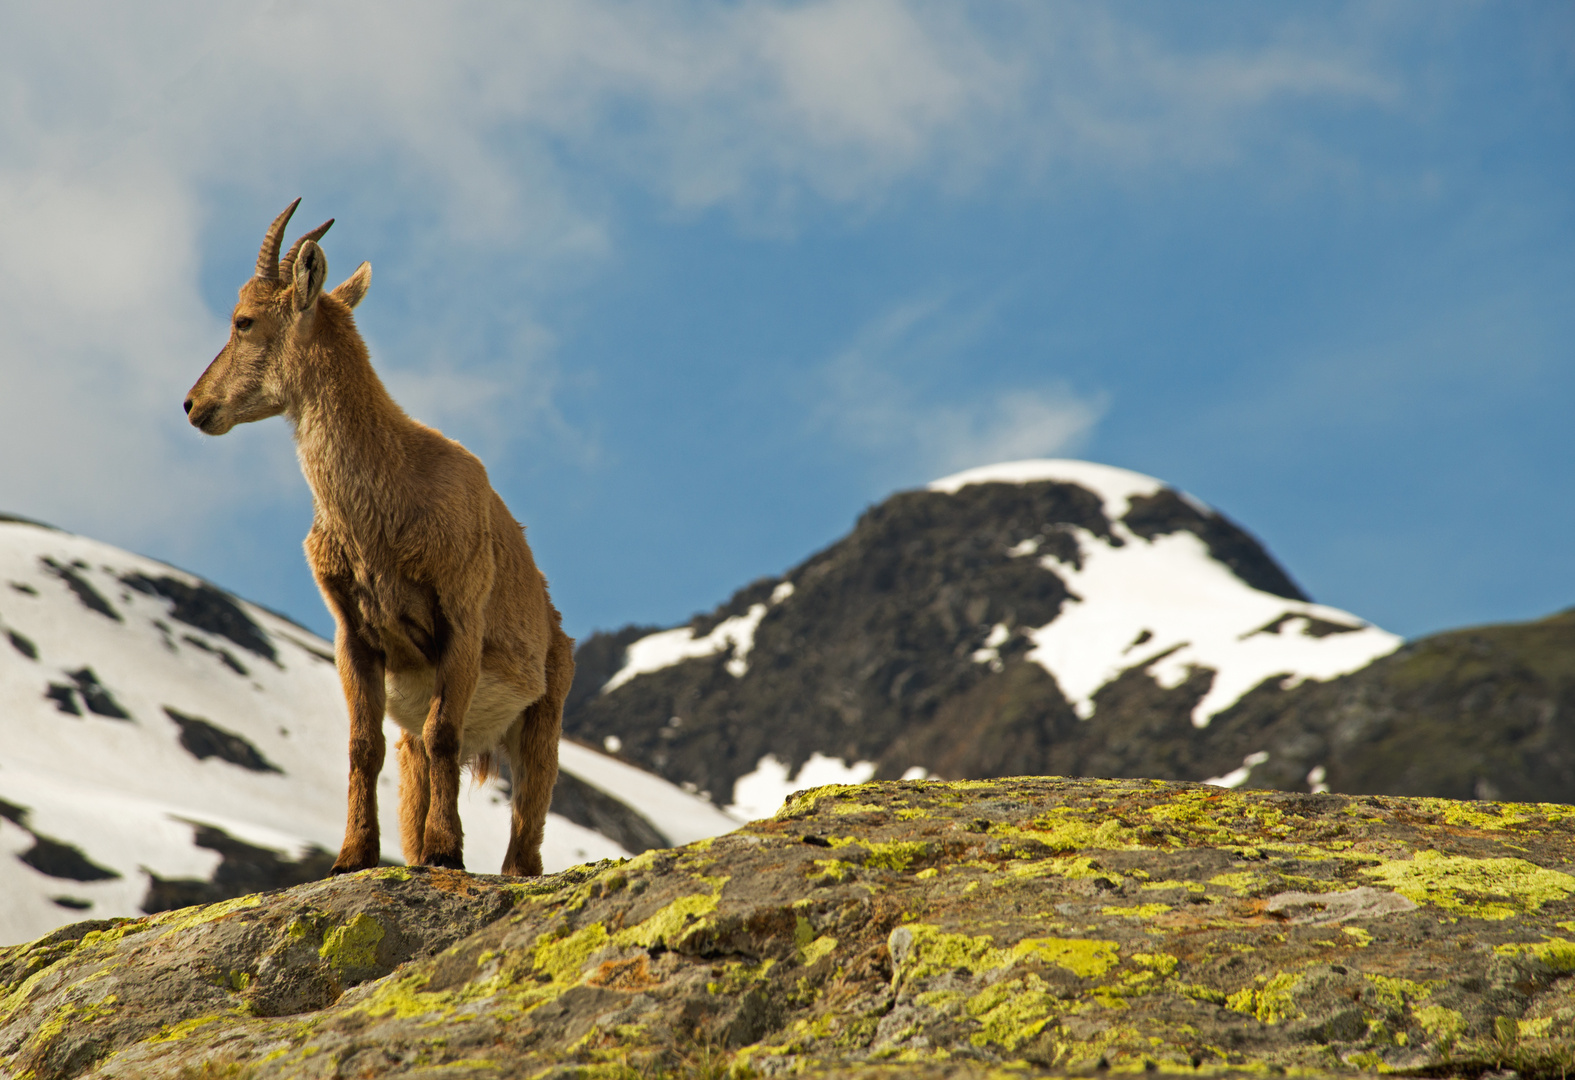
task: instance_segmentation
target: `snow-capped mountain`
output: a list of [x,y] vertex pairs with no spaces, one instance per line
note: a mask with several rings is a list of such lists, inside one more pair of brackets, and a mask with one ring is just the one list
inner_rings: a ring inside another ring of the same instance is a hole
[[[344,833],[348,723],[329,643],[289,621],[170,566],[92,540],[16,519],[0,519],[0,897],[0,944],[24,940],[78,919],[139,914],[325,875]],[[713,805],[623,761],[565,740],[561,748],[562,769],[542,852],[547,870],[727,832],[737,824]],[[505,787],[465,783],[461,805],[467,867],[496,873],[505,851],[510,811]],[[399,862],[393,730],[389,727],[389,761],[379,782],[384,857]]]
[[[1074,484],[1099,495],[1110,532],[1102,535],[1080,525],[1067,525],[1055,535],[1071,537],[1072,544],[1048,544],[1041,534],[1026,538],[1007,552],[1013,558],[1035,557],[1064,583],[1071,596],[1048,624],[1020,631],[1033,643],[1025,658],[1046,668],[1082,720],[1094,716],[1096,693],[1131,668],[1146,670],[1165,689],[1178,687],[1200,668],[1215,672],[1209,689],[1192,709],[1191,722],[1200,728],[1269,677],[1279,677],[1283,686],[1346,674],[1399,647],[1401,639],[1345,612],[1308,602],[1284,574],[1250,583],[1216,546],[1220,540],[1239,546],[1247,538],[1197,499],[1165,488],[1159,481],[1127,470],[1078,461],[1026,461],[971,470],[931,483],[929,491],[955,495],[972,484],[1046,482]],[[973,660],[999,664],[998,650],[1014,630],[998,622]],[[1185,505],[1178,519],[1177,498]]]
[[[1359,670],[1400,647],[1401,639],[1349,613],[1311,602],[1253,538],[1215,510],[1149,476],[1079,460],[1035,460],[973,469],[897,495],[866,512],[850,535],[781,577],[752,584],[715,612],[676,629],[597,635],[582,646],[565,729],[710,795],[744,817],[770,813],[791,790],[817,783],[931,775],[953,778],[1021,774],[1141,775],[1241,784],[1273,754],[1210,730],[1253,692],[1283,692]],[[1325,783],[1309,765],[1303,791]]]

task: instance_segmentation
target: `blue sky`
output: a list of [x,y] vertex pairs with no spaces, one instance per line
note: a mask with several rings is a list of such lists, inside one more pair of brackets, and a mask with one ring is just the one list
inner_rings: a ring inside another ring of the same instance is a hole
[[1575,604],[1570,434],[1575,395],[1575,10],[1565,3],[1209,4],[905,3],[893,0],[705,4],[566,2],[530,4],[142,5],[55,5],[0,13],[0,485],[0,506],[172,561],[326,632],[330,626],[299,553],[311,506],[282,420],[208,440],[185,425],[178,403],[224,338],[228,310],[272,215],[300,194],[299,229],[337,217],[325,244],[334,281],[368,258],[376,274],[359,322],[397,399],[478,452],[529,534],[573,634],[630,622],[673,624],[830,543],[885,494],[994,459],[1072,455],[1148,472],[1204,498],[1256,533],[1312,595],[1403,634],[1540,615]]

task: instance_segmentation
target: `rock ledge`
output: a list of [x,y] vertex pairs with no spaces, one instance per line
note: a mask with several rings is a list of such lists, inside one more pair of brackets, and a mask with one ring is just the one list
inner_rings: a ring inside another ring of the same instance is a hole
[[0,1077],[425,1077],[739,1075],[935,1076],[1056,1075],[1094,1071],[1341,1074],[1375,1070],[1441,1078],[1511,1072],[1540,1080],[1575,1072],[1575,806],[1247,792],[1176,783],[1022,778],[966,782],[894,782],[804,791],[776,816],[725,837],[533,880],[390,867],[138,920],[82,923],[0,953]]

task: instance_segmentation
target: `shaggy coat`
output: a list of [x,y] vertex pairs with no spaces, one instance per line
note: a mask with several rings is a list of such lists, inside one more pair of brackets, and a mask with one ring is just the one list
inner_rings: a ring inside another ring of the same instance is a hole
[[543,826],[556,777],[562,709],[574,672],[572,649],[520,526],[491,487],[483,464],[461,445],[404,414],[375,374],[351,313],[371,282],[367,262],[333,291],[323,292],[327,261],[317,243],[332,220],[300,238],[281,261],[281,238],[299,198],[269,227],[254,276],[239,291],[229,340],[184,400],[190,422],[209,435],[222,435],[236,425],[283,414],[293,426],[301,467],[314,495],[314,522],[304,544],[309,564],[336,622],[335,658],[351,718],[347,833],[332,871],[342,873],[378,865],[380,851],[375,782],[385,757],[384,714],[403,728],[398,742],[401,841],[407,862],[462,869],[462,828],[456,804],[462,763],[486,776],[500,753],[507,755],[513,786],[512,829],[503,874],[540,875]]

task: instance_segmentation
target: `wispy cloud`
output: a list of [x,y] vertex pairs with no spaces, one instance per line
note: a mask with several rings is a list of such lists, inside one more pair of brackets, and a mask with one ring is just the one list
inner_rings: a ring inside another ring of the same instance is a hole
[[[924,300],[901,305],[869,323],[822,368],[815,425],[862,458],[876,486],[889,488],[920,483],[969,467],[1001,461],[1074,453],[1092,431],[1105,407],[1101,398],[1081,394],[1053,380],[1003,390],[976,352],[975,332],[987,316],[979,311],[959,311],[936,300]],[[974,386],[948,395],[931,384],[937,366],[979,368]]]
[[[724,208],[752,225],[789,230],[803,202],[869,208],[914,181],[966,195],[991,173],[1017,169],[1032,182],[1061,168],[1148,169],[1229,162],[1262,135],[1266,111],[1285,99],[1389,106],[1398,92],[1354,27],[1344,38],[1269,31],[1227,49],[1200,50],[1092,8],[1042,3],[967,6],[919,0],[705,3],[568,0],[522,5],[367,3],[274,3],[240,9],[190,2],[120,8],[68,3],[9,7],[0,18],[0,453],[0,504],[151,546],[194,537],[226,505],[251,504],[285,490],[292,467],[286,439],[246,435],[206,444],[185,427],[177,403],[223,335],[222,314],[209,307],[205,265],[244,273],[262,226],[286,198],[306,192],[312,222],[332,212],[359,247],[343,264],[398,251],[375,285],[394,324],[468,342],[477,323],[541,324],[543,311],[615,258],[620,184],[642,187],[677,214]],[[443,358],[389,333],[383,363],[415,409],[507,441],[555,425],[553,348],[494,343]],[[1052,386],[962,406],[870,405],[869,438],[896,447],[918,420],[926,432],[911,442],[940,468],[986,456],[1057,450],[1088,429],[1099,408]],[[592,454],[591,440],[564,436],[553,444]],[[544,422],[515,427],[508,418],[523,407]]]

